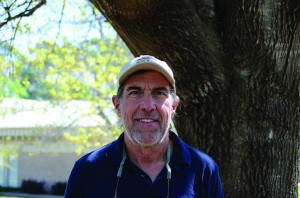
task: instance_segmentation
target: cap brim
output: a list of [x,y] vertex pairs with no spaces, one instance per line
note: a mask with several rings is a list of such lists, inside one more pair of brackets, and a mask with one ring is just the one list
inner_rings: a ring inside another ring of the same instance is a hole
[[173,78],[165,68],[158,64],[154,63],[140,63],[142,64],[137,64],[133,67],[132,67],[122,74],[119,78],[119,85],[122,85],[126,80],[131,75],[136,72],[140,70],[153,70],[159,72],[164,75],[164,76],[170,83],[173,88],[175,86],[175,82]]

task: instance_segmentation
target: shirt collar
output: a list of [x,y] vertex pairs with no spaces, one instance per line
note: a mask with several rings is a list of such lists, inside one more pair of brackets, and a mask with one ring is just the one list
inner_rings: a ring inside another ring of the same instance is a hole
[[[191,159],[190,154],[185,143],[173,132],[169,130],[169,136],[173,143],[173,152],[171,157],[170,166],[175,169],[179,169],[181,166],[188,165],[191,163]],[[122,159],[122,153],[124,142],[124,133],[122,133],[117,140],[113,141],[110,149],[107,154],[108,156],[106,157],[111,158],[112,158],[114,162],[118,165],[121,163]]]
[[187,148],[187,146],[174,132],[170,131],[170,138],[173,142],[173,152],[171,158],[170,165],[172,169],[180,169],[181,166],[189,165],[191,162],[191,158],[190,153]]
[[107,157],[112,159],[114,162],[115,163],[118,165],[121,163],[122,159],[122,154],[124,142],[124,133],[122,133],[117,140],[113,141],[111,144],[110,150],[108,151],[107,155],[108,155]]

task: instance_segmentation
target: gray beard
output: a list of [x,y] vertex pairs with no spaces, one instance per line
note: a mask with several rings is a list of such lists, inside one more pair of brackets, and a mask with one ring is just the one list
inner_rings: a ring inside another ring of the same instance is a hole
[[[161,129],[158,129],[153,131],[143,132],[133,127],[129,129],[124,128],[125,134],[129,139],[132,143],[138,146],[145,147],[155,147],[163,142],[167,134],[167,130],[164,134]],[[151,138],[151,141],[144,142],[143,137],[143,136],[147,136],[148,139]]]

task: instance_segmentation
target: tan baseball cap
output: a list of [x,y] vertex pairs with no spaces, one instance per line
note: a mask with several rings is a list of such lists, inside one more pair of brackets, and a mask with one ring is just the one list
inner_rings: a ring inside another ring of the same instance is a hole
[[173,88],[175,88],[175,81],[173,73],[171,69],[167,64],[167,63],[158,59],[153,56],[147,55],[142,55],[140,56],[135,58],[124,64],[124,65],[121,69],[119,74],[118,79],[119,86],[123,84],[128,77],[135,72],[141,70],[154,70],[159,72],[165,76],[166,78],[170,83]]

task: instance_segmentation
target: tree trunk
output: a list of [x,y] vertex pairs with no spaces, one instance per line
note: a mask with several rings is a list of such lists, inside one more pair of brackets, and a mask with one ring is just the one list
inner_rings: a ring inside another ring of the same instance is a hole
[[293,0],[246,1],[236,0],[227,1],[223,0],[179,0],[175,1],[161,0],[112,0],[108,1],[92,0],[96,8],[100,10],[122,38],[134,55],[149,54],[164,60],[172,67],[175,75],[178,94],[182,102],[175,123],[178,134],[188,143],[206,152],[216,160],[219,166],[226,197],[297,197],[297,171],[299,144],[299,54],[298,50],[299,42],[299,1]]

